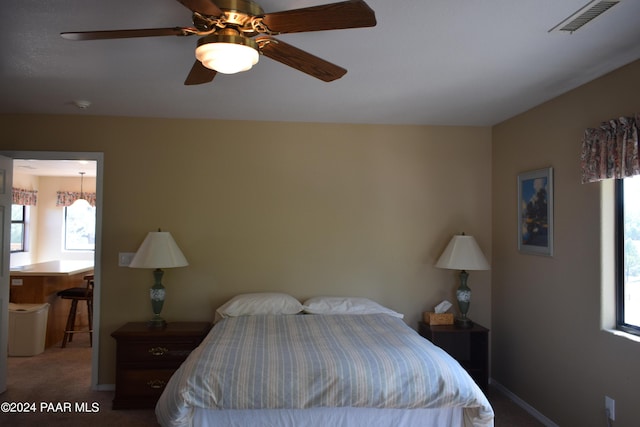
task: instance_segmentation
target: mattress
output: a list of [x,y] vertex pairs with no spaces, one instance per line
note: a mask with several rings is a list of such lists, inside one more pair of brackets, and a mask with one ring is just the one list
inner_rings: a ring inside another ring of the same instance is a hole
[[[258,418],[297,416],[310,420],[324,416],[353,413],[372,414],[400,416],[422,410],[457,420],[445,425],[460,425],[481,427],[493,425],[493,411],[485,396],[464,369],[445,352],[420,336],[400,319],[386,314],[364,315],[264,315],[227,318],[217,323],[199,347],[195,349],[172,377],[157,404],[156,414],[162,426],[183,426],[198,425],[206,419],[212,425],[255,425],[249,421],[232,424],[228,421],[215,424],[216,420],[235,416],[238,421],[259,414]],[[279,422],[270,425],[289,425]]]

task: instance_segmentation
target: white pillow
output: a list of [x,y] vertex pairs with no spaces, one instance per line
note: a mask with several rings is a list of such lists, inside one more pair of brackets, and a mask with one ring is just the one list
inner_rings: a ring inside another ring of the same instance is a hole
[[342,297],[314,297],[305,301],[303,305],[303,309],[306,313],[313,314],[386,314],[396,317],[403,318],[403,314],[394,311],[366,298]]
[[221,306],[215,311],[220,318],[250,315],[271,314],[296,314],[302,311],[302,305],[298,300],[287,294],[281,293],[268,293],[253,293],[241,294],[234,297]]

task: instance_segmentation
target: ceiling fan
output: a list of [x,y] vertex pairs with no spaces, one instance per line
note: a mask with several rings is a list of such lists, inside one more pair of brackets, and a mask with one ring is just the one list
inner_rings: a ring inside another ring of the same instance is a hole
[[272,37],[277,34],[369,27],[376,26],[375,12],[362,0],[352,0],[329,4],[265,14],[262,8],[254,0],[177,0],[193,12],[193,27],[186,27],[70,32],[61,33],[62,37],[69,40],[89,40],[165,36],[200,36],[196,50],[196,60],[185,81],[184,85],[194,85],[211,82],[217,73],[231,74],[247,70],[257,63],[260,54],[327,82],[339,79],[347,70]]

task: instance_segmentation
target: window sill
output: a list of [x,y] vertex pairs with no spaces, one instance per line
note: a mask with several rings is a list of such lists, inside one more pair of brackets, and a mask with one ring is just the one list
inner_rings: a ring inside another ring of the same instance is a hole
[[604,331],[616,336],[640,343],[640,336],[639,336],[619,330],[615,329],[604,329]]

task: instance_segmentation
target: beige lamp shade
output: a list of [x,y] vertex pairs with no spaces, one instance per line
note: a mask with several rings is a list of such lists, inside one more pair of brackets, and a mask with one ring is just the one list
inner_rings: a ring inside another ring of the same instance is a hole
[[168,232],[156,231],[158,232],[149,232],[130,263],[129,267],[134,268],[143,268],[156,269],[180,267],[188,266],[188,262],[170,233]]
[[473,236],[461,234],[453,237],[444,251],[436,263],[436,267],[440,268],[458,270],[489,270],[490,267],[485,257]]

